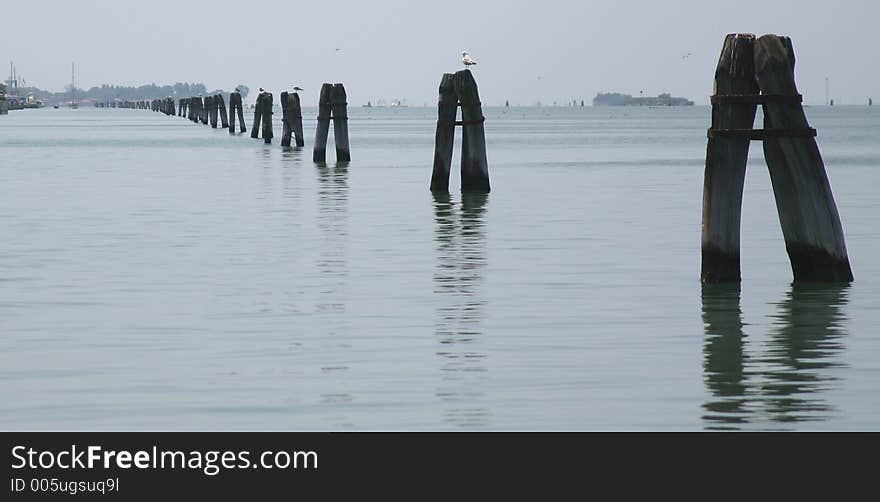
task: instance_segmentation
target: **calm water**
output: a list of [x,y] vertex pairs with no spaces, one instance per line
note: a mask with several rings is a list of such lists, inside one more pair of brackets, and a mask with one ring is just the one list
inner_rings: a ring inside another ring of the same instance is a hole
[[278,126],[274,145],[147,111],[82,109],[17,111],[0,118],[0,429],[573,430],[694,430],[728,428],[759,430],[880,430],[880,199],[880,107],[808,107],[841,214],[856,282],[848,287],[794,286],[759,143],[754,142],[743,211],[742,287],[700,287],[701,195],[709,109],[496,108],[486,110],[492,194],[462,197],[455,171],[449,197],[434,197],[428,190],[433,153],[434,109],[351,109],[351,164],[317,166],[310,161],[315,110],[305,110],[306,149],[284,151]]

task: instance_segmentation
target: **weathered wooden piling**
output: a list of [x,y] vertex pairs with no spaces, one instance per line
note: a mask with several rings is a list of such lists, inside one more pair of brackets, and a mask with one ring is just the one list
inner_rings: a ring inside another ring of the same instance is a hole
[[191,97],[187,100],[189,101],[188,112],[187,118],[191,121],[196,122],[196,116],[197,104],[196,97]]
[[261,121],[263,107],[262,106],[262,102],[265,92],[261,91],[256,100],[254,108],[254,112],[252,128],[251,133],[251,138],[255,139],[259,136]]
[[[736,282],[741,278],[739,255],[742,194],[750,140],[763,140],[764,155],[769,169],[780,221],[795,280],[850,282],[853,278],[847,255],[842,227],[821,156],[814,138],[817,132],[809,127],[794,80],[794,53],[789,37],[766,35],[757,39],[751,34],[727,35],[716,72],[715,93],[712,97],[712,126],[709,130],[703,197],[702,260],[701,281],[706,282]],[[764,129],[753,128],[757,104],[763,105]]]
[[229,131],[231,135],[235,132],[236,114],[237,113],[239,120],[240,133],[245,133],[246,131],[243,112],[242,98],[239,91],[236,90],[230,94],[229,101]]
[[454,79],[454,85],[461,109],[463,130],[462,136],[461,175],[461,187],[462,191],[490,192],[490,188],[484,126],[484,120],[477,85],[470,70],[465,69],[456,72]]
[[215,102],[217,105],[221,122],[222,128],[226,129],[230,126],[228,126],[227,112],[224,97],[220,93],[215,96]]
[[196,123],[200,122],[201,120],[203,106],[204,104],[201,96],[190,97],[190,100],[192,107],[190,118],[190,120]]
[[317,122],[315,142],[313,149],[313,162],[322,163],[326,163],[326,148],[329,132],[329,128],[331,117],[331,101],[332,85],[328,83],[323,83],[321,89],[319,98]]
[[[740,262],[740,232],[743,189],[750,141],[749,137],[711,136],[708,140],[704,179],[702,229],[702,263],[701,282],[720,282],[739,281],[741,277]],[[758,87],[754,77],[754,34],[728,34],[725,40],[715,74],[714,96],[752,96],[758,94]],[[728,130],[749,129],[753,126],[757,108],[757,101],[722,101],[718,98],[713,98],[711,126],[713,130]]]
[[299,96],[296,92],[290,93],[285,91],[280,94],[282,113],[283,128],[281,146],[285,147],[289,147],[291,143],[291,135],[295,136],[295,143],[297,147],[303,147],[304,145],[301,108]]
[[203,98],[204,109],[203,110],[203,118],[202,123],[206,125],[210,125],[211,117],[211,112],[213,105],[213,95],[208,95]]
[[[765,129],[783,133],[767,135],[764,141],[764,155],[769,169],[780,221],[795,280],[850,282],[853,278],[846,250],[843,229],[822,158],[815,140],[815,130],[810,128],[801,104],[797,102],[772,100],[763,103]],[[795,56],[790,38],[773,35],[764,35],[757,40],[755,46],[755,68],[758,84],[763,93],[770,95],[799,96],[794,79]]]
[[333,85],[331,92],[331,106],[334,129],[334,140],[336,151],[336,158],[337,162],[347,162],[351,160],[348,130],[347,103],[347,99],[346,92],[342,83],[337,83]]
[[266,92],[263,97],[261,118],[262,122],[262,135],[265,144],[270,144],[273,137],[273,126],[272,122],[273,108],[273,96],[271,92]]
[[458,107],[458,100],[454,87],[454,74],[446,73],[442,76],[439,88],[438,111],[435,139],[435,151],[430,188],[432,192],[448,192],[449,180],[454,147],[455,124]]
[[206,98],[208,111],[208,116],[210,124],[212,128],[217,128],[218,124],[218,111],[219,107],[217,103],[217,95],[211,95]]

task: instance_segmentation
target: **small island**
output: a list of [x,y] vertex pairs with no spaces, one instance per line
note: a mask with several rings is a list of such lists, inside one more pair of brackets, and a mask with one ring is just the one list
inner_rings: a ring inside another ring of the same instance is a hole
[[628,94],[614,93],[598,93],[592,102],[594,106],[693,106],[694,102],[685,98],[672,96],[668,93],[662,93],[655,97],[634,97]]

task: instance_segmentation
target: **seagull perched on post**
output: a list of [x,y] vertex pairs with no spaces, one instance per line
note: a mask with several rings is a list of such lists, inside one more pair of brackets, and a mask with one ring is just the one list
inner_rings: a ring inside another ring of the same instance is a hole
[[478,63],[473,59],[471,57],[467,51],[463,51],[462,54],[462,61],[466,68],[472,65],[476,65]]

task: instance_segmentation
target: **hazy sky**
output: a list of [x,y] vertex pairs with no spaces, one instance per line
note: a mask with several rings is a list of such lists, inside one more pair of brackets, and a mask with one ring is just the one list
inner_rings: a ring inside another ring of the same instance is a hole
[[70,80],[70,64],[75,61],[78,88],[109,83],[129,85],[146,83],[203,82],[209,88],[229,88],[240,83],[277,92],[295,83],[305,87],[304,101],[316,101],[321,82],[344,82],[352,105],[383,99],[406,99],[409,105],[434,104],[441,73],[461,69],[461,50],[468,50],[479,63],[474,70],[483,103],[546,104],[592,98],[599,90],[651,95],[666,91],[706,104],[724,35],[731,32],[774,33],[792,36],[797,58],[796,79],[807,103],[825,103],[825,78],[830,77],[831,95],[839,103],[865,103],[870,95],[880,103],[880,69],[876,33],[880,25],[880,0],[773,1],[614,1],[564,0],[421,1],[417,0],[321,1],[168,1],[86,0],[54,1],[3,1],[0,35],[0,74],[5,80],[10,59],[30,85],[60,91]]

